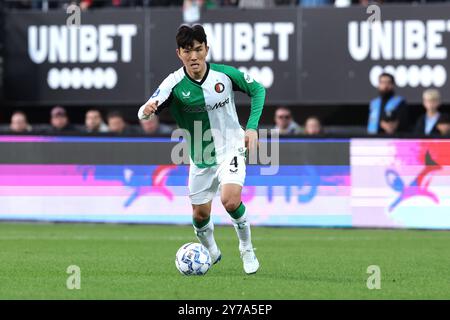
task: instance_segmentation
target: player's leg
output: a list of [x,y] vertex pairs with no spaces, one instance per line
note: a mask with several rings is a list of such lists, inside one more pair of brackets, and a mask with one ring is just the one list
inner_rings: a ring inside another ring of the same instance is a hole
[[193,224],[196,235],[198,239],[209,251],[211,256],[211,260],[214,264],[221,260],[221,253],[216,243],[214,236],[214,226],[213,222],[210,217],[212,200],[206,203],[198,205],[192,204],[193,212]]
[[247,274],[255,273],[259,268],[259,262],[255,255],[253,245],[252,245],[250,224],[247,217],[245,205],[241,202],[241,197],[242,185],[231,183],[222,184],[221,193],[221,199],[224,207],[230,215],[239,240],[239,248],[243,262],[244,270]]
[[241,198],[242,187],[244,183],[246,171],[245,157],[242,153],[230,154],[227,160],[222,163],[218,172],[221,189],[221,200],[224,207],[230,215],[239,240],[239,248],[243,262],[245,272],[249,274],[257,271],[259,267],[259,262],[255,255],[252,243],[250,224],[247,217],[245,205],[242,203]]
[[206,168],[200,169],[191,164],[189,175],[189,197],[190,197],[193,210],[193,225],[195,233],[199,241],[207,248],[210,253],[212,262],[217,263],[221,258],[221,253],[214,238],[214,225],[210,216],[212,200],[217,191],[217,182],[215,182],[215,172],[214,168]]

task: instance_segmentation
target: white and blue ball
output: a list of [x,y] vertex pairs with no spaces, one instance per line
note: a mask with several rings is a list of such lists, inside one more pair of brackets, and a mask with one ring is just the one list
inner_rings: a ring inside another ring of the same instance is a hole
[[184,275],[202,275],[206,274],[209,269],[211,265],[211,258],[208,250],[202,244],[198,243],[186,243],[177,251],[176,256],[175,263],[178,270]]

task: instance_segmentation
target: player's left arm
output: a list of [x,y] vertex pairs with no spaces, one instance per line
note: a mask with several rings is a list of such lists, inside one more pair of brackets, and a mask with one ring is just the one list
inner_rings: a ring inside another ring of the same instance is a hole
[[246,145],[251,151],[257,144],[257,131],[264,104],[266,92],[265,88],[248,74],[244,73],[233,67],[222,65],[223,71],[231,80],[233,84],[233,89],[236,91],[242,91],[251,97],[251,112],[246,127],[246,133],[245,135]]

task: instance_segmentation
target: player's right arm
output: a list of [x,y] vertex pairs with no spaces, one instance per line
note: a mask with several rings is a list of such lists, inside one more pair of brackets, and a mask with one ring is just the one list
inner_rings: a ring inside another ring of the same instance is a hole
[[153,94],[147,101],[147,102],[140,107],[138,113],[138,118],[141,120],[145,120],[150,119],[154,115],[160,113],[162,109],[163,109],[169,105],[172,99],[172,91],[174,84],[173,74],[171,74],[162,82],[158,88]]

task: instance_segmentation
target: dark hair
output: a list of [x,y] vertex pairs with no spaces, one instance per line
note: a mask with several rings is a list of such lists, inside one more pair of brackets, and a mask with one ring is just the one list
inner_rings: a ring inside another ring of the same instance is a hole
[[190,48],[194,45],[194,40],[196,40],[200,43],[205,43],[207,46],[207,37],[203,27],[198,24],[191,27],[187,25],[180,26],[177,32],[176,36],[177,48]]
[[109,119],[114,118],[118,117],[125,121],[125,120],[121,112],[119,111],[117,111],[113,110],[115,111],[110,111],[107,115],[107,120],[111,120]]
[[395,79],[393,75],[389,73],[383,72],[384,73],[380,74],[379,79],[383,78],[381,77],[386,77],[390,78],[392,84],[395,84]]

